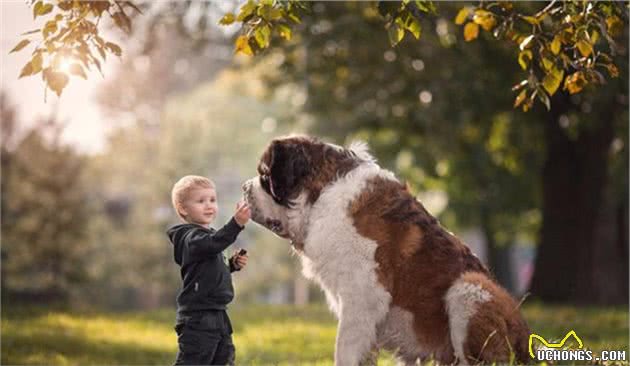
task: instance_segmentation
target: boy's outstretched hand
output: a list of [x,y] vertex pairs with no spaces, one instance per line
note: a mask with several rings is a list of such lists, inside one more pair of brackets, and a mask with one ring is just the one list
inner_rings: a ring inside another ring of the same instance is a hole
[[251,217],[251,212],[249,206],[243,201],[241,201],[237,203],[236,211],[234,215],[234,218],[237,223],[241,226],[243,226],[248,222]]
[[239,254],[239,251],[235,251],[231,259],[232,262],[234,266],[237,270],[239,270],[243,268],[247,265],[248,258],[248,254]]

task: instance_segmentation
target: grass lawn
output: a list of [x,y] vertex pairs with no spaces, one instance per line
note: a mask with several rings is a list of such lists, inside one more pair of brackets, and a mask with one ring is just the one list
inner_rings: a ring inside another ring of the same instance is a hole
[[[2,345],[1,363],[14,365],[29,364],[64,365],[139,365],[172,364],[176,351],[176,338],[173,329],[174,309],[147,312],[117,313],[50,311],[40,308],[26,308],[16,309],[4,307],[2,311],[1,335]],[[237,351],[237,363],[245,365],[291,364],[332,365],[336,323],[324,305],[313,305],[300,308],[288,306],[252,305],[248,306],[234,306],[230,311],[235,333],[234,338]],[[609,309],[564,307],[530,304],[524,307],[524,312],[532,331],[550,340],[559,340],[570,330],[575,330],[587,347],[597,353],[603,349],[628,350],[628,311],[624,308]],[[394,364],[392,358],[386,354],[381,356],[379,364],[384,365]]]

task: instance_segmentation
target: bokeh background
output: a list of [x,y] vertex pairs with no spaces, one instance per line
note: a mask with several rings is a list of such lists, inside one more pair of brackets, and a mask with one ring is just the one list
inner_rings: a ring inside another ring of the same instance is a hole
[[[425,20],[420,41],[406,39],[393,49],[376,11],[369,3],[317,3],[289,42],[279,42],[255,57],[233,54],[237,27],[216,25],[224,13],[238,9],[238,2],[156,2],[134,19],[134,32],[125,36],[109,25],[102,31],[123,47],[123,57],[108,59],[101,73],[89,72],[87,80],[73,77],[60,98],[48,91],[38,77],[17,78],[29,54],[9,52],[23,33],[42,24],[23,1],[1,2],[2,81],[0,99],[2,131],[2,263],[2,364],[164,364],[173,362],[177,344],[174,332],[175,297],[181,280],[164,230],[179,222],[170,205],[170,187],[181,175],[193,174],[209,176],[216,182],[220,208],[216,228],[228,221],[240,196],[240,183],[254,175],[259,156],[270,139],[290,133],[307,133],[341,145],[357,139],[367,141],[380,164],[396,173],[441,223],[464,240],[490,268],[499,282],[521,301],[532,330],[553,340],[574,329],[590,349],[628,349],[628,115],[627,18],[622,39],[618,78],[574,96],[562,92],[553,98],[550,112],[541,103],[526,113],[512,107],[515,95],[509,89],[524,77],[513,49],[482,35],[476,42],[464,43],[461,31],[452,21],[462,4],[440,2],[438,15]],[[327,311],[322,291],[301,277],[299,263],[286,242],[251,223],[235,243],[251,253],[247,269],[234,275],[236,298],[231,308],[238,358],[243,364],[332,363],[336,322]]]

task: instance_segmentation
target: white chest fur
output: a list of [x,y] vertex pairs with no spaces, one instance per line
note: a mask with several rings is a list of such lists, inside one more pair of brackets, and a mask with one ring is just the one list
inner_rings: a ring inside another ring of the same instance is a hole
[[392,173],[381,169],[376,164],[364,163],[324,189],[310,211],[307,234],[302,256],[303,272],[305,276],[318,282],[325,292],[330,307],[340,320],[335,357],[337,364],[350,365],[357,364],[376,343],[376,326],[387,316],[392,297],[378,281],[376,272],[377,264],[375,260],[376,242],[359,234],[348,212],[349,205],[366,187],[367,180],[377,176],[387,179],[395,179]]

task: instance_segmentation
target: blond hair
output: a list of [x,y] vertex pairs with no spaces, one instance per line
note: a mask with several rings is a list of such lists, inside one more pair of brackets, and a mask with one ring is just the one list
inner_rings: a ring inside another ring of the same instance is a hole
[[187,221],[185,217],[180,212],[178,208],[185,201],[192,190],[202,188],[208,188],[215,189],[215,185],[213,181],[205,177],[192,175],[181,177],[173,186],[171,194],[172,202],[174,208],[177,214],[182,220]]

